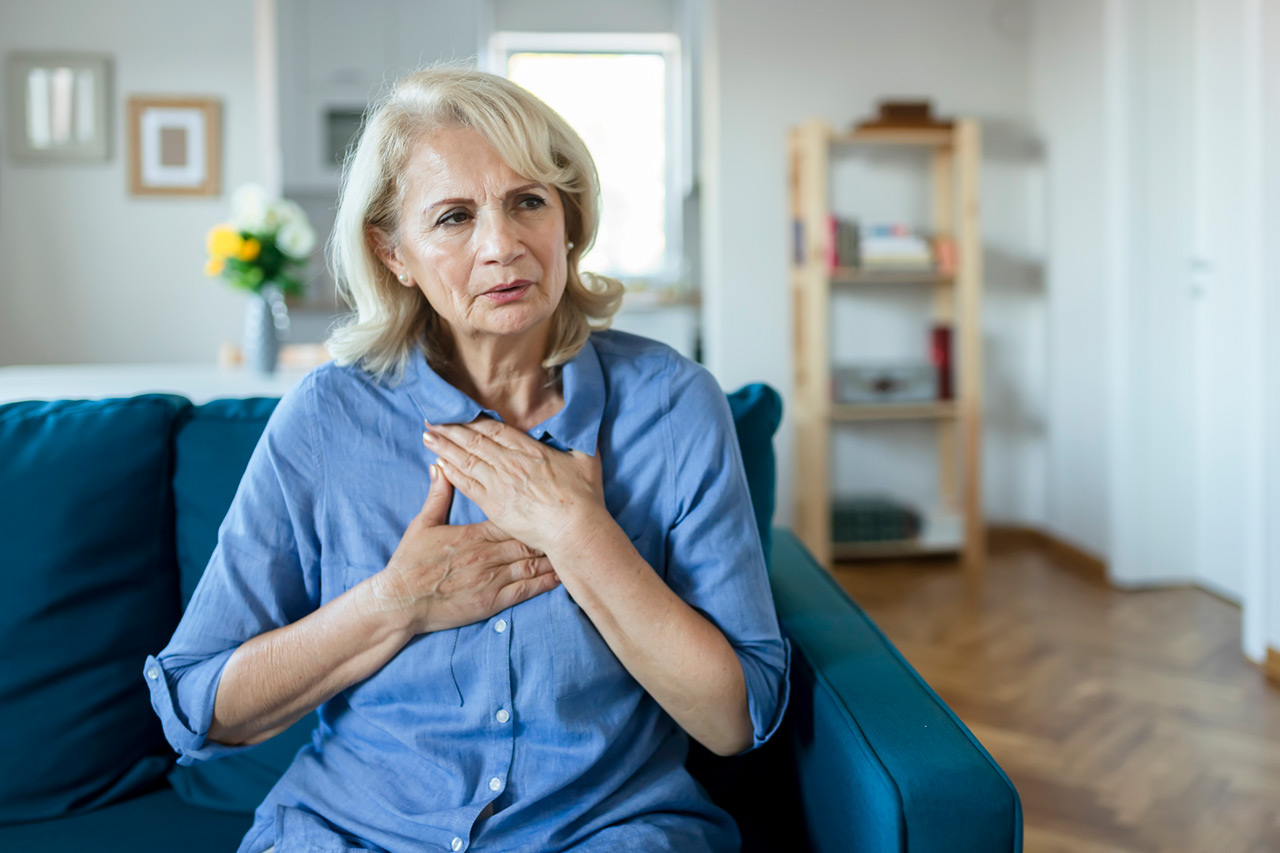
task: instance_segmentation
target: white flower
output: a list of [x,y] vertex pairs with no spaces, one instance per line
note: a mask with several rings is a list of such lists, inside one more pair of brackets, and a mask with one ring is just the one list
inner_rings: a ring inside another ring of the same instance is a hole
[[272,206],[275,217],[274,224],[283,227],[295,222],[307,223],[307,218],[305,212],[295,201],[283,199],[275,202]]
[[293,218],[282,225],[276,235],[276,241],[279,248],[286,254],[296,258],[303,259],[310,255],[315,246],[316,237],[314,232],[306,220],[305,215],[300,215],[300,218]]
[[235,190],[231,200],[233,226],[241,231],[258,233],[268,229],[271,205],[265,190],[257,184],[246,184]]

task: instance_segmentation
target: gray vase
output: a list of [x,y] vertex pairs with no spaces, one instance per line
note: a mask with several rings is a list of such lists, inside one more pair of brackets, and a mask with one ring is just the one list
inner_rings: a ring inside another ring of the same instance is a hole
[[255,372],[266,375],[273,374],[277,367],[280,344],[280,333],[288,328],[287,307],[278,288],[266,285],[261,292],[251,295],[246,305],[243,345],[243,356],[245,365]]

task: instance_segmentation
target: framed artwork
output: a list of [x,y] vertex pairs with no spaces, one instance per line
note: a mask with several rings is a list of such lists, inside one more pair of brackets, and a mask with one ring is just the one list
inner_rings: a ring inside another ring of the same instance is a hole
[[6,64],[7,91],[6,96],[9,149],[14,160],[21,162],[71,163],[100,163],[110,160],[111,120],[111,59],[105,55],[43,52],[9,54]]
[[128,100],[129,146],[129,189],[133,195],[215,196],[221,194],[221,103],[211,98],[135,97]]

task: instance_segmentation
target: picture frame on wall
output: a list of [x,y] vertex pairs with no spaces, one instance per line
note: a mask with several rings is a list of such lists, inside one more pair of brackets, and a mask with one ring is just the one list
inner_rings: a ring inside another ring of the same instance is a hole
[[221,194],[221,102],[215,98],[133,96],[128,101],[129,150],[129,191],[134,195],[185,196],[216,196]]
[[112,122],[111,97],[111,59],[106,55],[83,53],[44,52],[11,53],[6,60],[6,119],[10,155],[16,162],[58,164],[108,162],[111,155]]

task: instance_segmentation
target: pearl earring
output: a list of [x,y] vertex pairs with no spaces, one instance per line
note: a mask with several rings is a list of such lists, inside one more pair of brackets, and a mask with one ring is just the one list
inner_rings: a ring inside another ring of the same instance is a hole
[[568,249],[570,250],[574,249],[575,243],[571,241],[569,242],[568,243]]
[[407,283],[407,275],[405,274],[401,274],[397,277],[401,283]]

